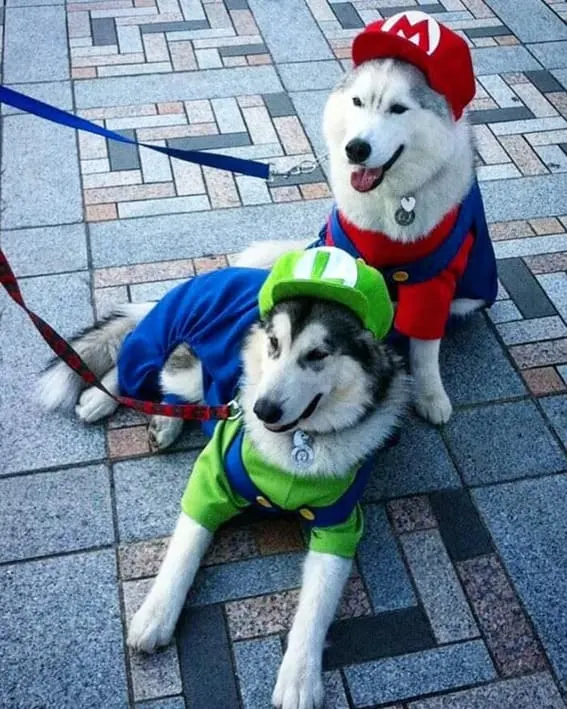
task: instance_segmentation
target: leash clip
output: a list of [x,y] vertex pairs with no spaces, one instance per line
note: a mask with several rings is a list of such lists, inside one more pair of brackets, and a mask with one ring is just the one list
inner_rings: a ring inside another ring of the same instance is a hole
[[236,398],[228,403],[229,413],[227,420],[231,421],[239,419],[242,415],[242,409]]
[[312,173],[327,159],[328,155],[327,153],[320,158],[310,159],[305,159],[293,166],[287,170],[276,170],[274,163],[269,163],[270,174],[269,172],[268,183],[273,183],[278,178],[288,179],[293,176]]

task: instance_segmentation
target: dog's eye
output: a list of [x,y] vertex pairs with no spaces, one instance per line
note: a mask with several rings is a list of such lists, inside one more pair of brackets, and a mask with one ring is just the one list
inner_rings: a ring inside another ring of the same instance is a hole
[[310,351],[305,355],[306,361],[313,362],[320,361],[326,358],[329,353],[323,350],[319,349],[314,349]]
[[401,104],[394,103],[390,108],[389,111],[394,114],[401,114],[405,113],[408,109],[407,107]]
[[270,336],[269,339],[269,348],[272,353],[274,353],[278,351],[279,347],[279,343],[278,339],[274,336]]
[[358,107],[362,107],[362,104],[363,106],[361,99],[358,97],[356,96],[352,98],[352,103],[353,101],[354,106]]

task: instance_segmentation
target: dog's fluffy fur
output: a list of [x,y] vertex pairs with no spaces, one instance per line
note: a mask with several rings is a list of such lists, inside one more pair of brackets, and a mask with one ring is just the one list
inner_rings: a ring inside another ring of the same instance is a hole
[[[242,352],[243,374],[239,399],[247,436],[268,461],[297,475],[311,475],[325,486],[325,476],[342,476],[385,443],[401,420],[408,398],[409,380],[398,357],[364,328],[356,316],[343,306],[311,298],[286,300],[275,307],[265,321],[252,327]],[[306,560],[298,608],[273,695],[274,706],[284,709],[313,709],[323,702],[322,659],[325,637],[351,569],[351,560],[334,555],[310,551]],[[181,512],[164,561],[152,589],[130,624],[128,642],[133,649],[149,652],[169,643],[188,591],[213,535],[206,529]],[[125,306],[121,312],[73,341],[73,346],[112,392],[117,392],[117,361],[122,340],[154,305]],[[116,402],[95,387],[81,392],[81,382],[62,362],[52,363],[40,380],[42,403],[50,408],[70,407],[80,398],[75,410],[83,421],[94,421],[115,411]],[[161,374],[162,393],[173,393],[193,401],[203,399],[201,365],[187,347],[181,346],[172,353]],[[285,432],[277,432],[254,413],[258,400],[268,401],[281,408],[280,428],[299,419],[317,395],[323,395],[313,413]],[[294,469],[291,454],[293,435],[298,426],[312,437],[315,460],[309,471]],[[174,418],[154,417],[149,428],[154,447],[165,448],[177,437],[182,423]]]
[[[400,60],[385,59],[366,62],[346,75],[329,97],[324,114],[323,127],[330,160],[330,179],[334,198],[341,213],[360,229],[380,232],[397,242],[411,243],[426,236],[467,194],[474,180],[472,135],[466,117],[454,122],[445,98],[431,89],[418,69]],[[410,368],[415,380],[415,405],[420,415],[436,424],[446,423],[452,412],[451,404],[443,386],[439,369],[439,340],[412,340],[410,344]],[[351,186],[351,173],[360,166],[350,164],[344,147],[354,138],[362,138],[370,144],[372,152],[364,164],[369,168],[381,167],[390,159],[400,145],[404,145],[404,152],[385,175],[381,185],[363,194]],[[313,239],[298,241],[258,241],[239,256],[236,264],[269,268],[280,254],[307,246]],[[418,206],[413,224],[401,227],[394,218],[402,197],[413,195]],[[460,299],[452,302],[451,314],[465,315],[483,306],[483,301]],[[411,109],[401,114],[392,114],[388,109],[394,104],[401,104]],[[355,97],[361,99],[362,107],[352,104]]]

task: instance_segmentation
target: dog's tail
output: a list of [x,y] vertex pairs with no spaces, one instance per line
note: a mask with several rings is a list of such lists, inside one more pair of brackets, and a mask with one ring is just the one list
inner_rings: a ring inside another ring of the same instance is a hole
[[271,268],[278,258],[289,251],[296,250],[304,250],[314,239],[306,239],[304,240],[277,240],[255,241],[247,248],[235,257],[234,265],[242,267],[261,268]]
[[[111,315],[71,340],[71,345],[97,377],[101,378],[116,364],[121,345],[125,338],[155,305],[154,302],[135,304],[126,304],[118,306]],[[63,409],[70,409],[75,405],[84,386],[82,379],[61,360],[54,358],[42,373],[38,383],[38,394],[41,405],[48,410]]]

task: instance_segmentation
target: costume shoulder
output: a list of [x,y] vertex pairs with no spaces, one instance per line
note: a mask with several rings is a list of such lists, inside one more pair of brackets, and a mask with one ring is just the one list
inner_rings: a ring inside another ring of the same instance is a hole
[[159,396],[159,373],[172,351],[182,343],[190,347],[202,363],[205,387],[214,379],[226,388],[238,378],[240,365],[240,350],[247,331],[258,318],[258,292],[269,272],[260,269],[228,268],[198,276],[177,286],[162,298],[126,339],[120,353],[118,366],[120,393],[139,398],[155,398]]

